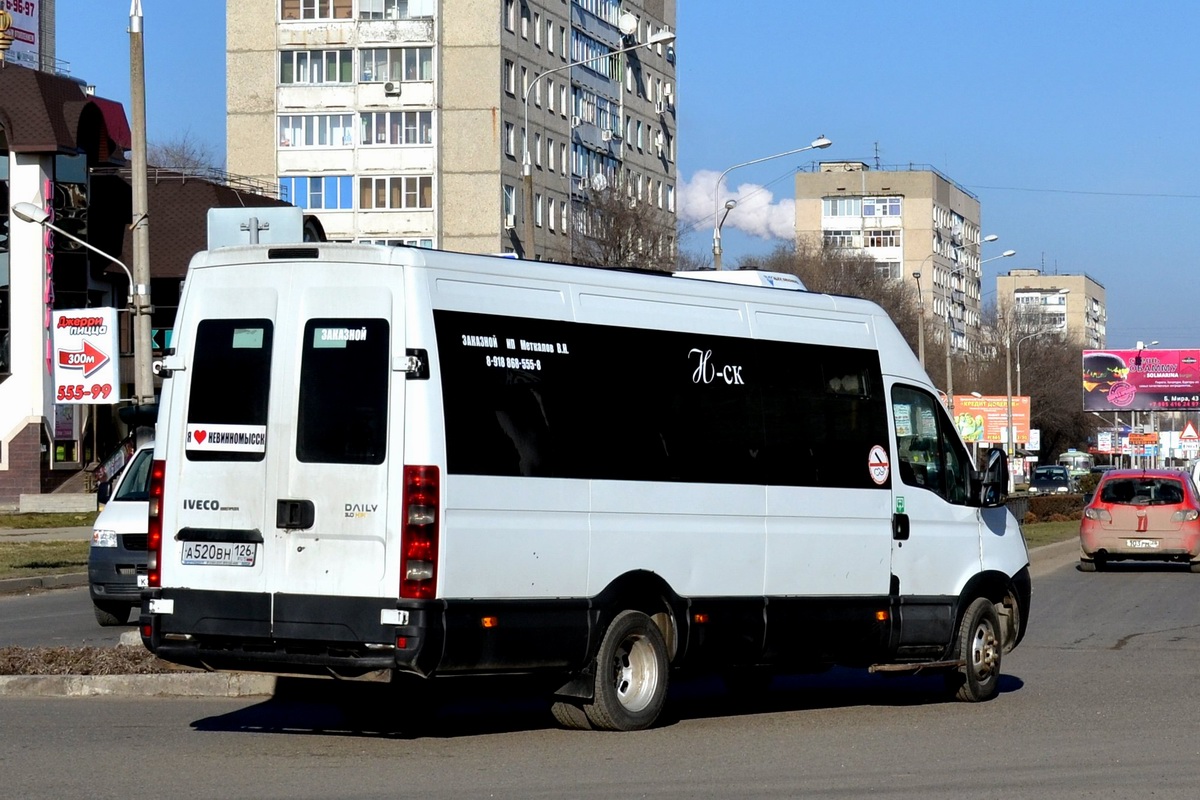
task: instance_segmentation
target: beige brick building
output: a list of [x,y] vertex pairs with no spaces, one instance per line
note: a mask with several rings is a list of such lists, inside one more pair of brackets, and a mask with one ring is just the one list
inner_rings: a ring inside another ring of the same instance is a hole
[[1016,269],[996,278],[997,305],[1002,317],[1015,312],[1020,329],[1026,330],[1064,328],[1068,337],[1086,349],[1102,349],[1106,347],[1106,295],[1104,286],[1086,274],[1063,275],[1045,274],[1039,269]]
[[[676,176],[674,42],[648,43],[675,28],[676,0],[227,0],[228,170],[281,184],[289,200],[317,215],[331,240],[379,241],[482,253],[512,252],[528,257],[571,260],[573,232],[592,189],[618,186],[674,231]],[[528,152],[532,175],[531,222],[527,230],[522,165]]]
[[927,315],[940,322],[931,328],[933,338],[940,341],[948,328],[953,349],[972,352],[978,345],[981,319],[981,262],[991,254],[981,252],[985,244],[980,229],[980,204],[977,197],[932,167],[911,164],[902,168],[871,166],[861,161],[820,162],[813,171],[799,172],[796,177],[796,233],[798,241],[860,250],[875,260],[880,271],[919,290]]

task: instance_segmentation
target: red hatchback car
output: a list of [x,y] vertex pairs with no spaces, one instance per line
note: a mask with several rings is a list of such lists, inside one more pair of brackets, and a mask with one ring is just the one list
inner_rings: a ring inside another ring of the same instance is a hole
[[1085,507],[1080,529],[1080,566],[1083,571],[1101,570],[1107,562],[1121,560],[1168,561],[1188,563],[1192,572],[1200,572],[1200,498],[1190,476],[1183,472],[1168,470],[1110,470],[1103,475],[1089,504]]

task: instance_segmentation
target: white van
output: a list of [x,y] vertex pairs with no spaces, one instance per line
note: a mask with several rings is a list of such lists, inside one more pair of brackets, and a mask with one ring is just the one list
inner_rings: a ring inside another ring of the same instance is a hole
[[98,487],[98,501],[104,506],[94,521],[88,558],[89,591],[96,620],[102,626],[124,625],[128,622],[133,610],[141,606],[141,593],[146,584],[148,505],[147,499],[154,444],[149,442],[139,446],[124,469],[114,478]]
[[561,676],[553,713],[566,726],[629,730],[650,726],[663,706],[670,668],[810,670],[839,664],[890,670],[942,670],[957,697],[974,702],[997,694],[1001,659],[1025,634],[1030,595],[1027,549],[1016,521],[1003,505],[1008,463],[997,448],[981,476],[908,345],[879,306],[858,299],[710,280],[714,273],[646,274],[415,249],[321,244],[224,248],[193,257],[173,333],[177,351],[165,359],[151,508],[149,582],[140,623],[146,645],[163,659],[201,667],[349,677],[533,672]]

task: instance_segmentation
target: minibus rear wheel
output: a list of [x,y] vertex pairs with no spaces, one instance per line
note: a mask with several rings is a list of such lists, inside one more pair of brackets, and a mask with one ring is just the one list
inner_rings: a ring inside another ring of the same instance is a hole
[[627,610],[618,614],[607,628],[597,655],[593,701],[584,705],[583,709],[593,726],[602,730],[625,731],[646,729],[655,722],[665,703],[668,681],[668,664],[667,647],[661,632],[648,615],[639,611]]

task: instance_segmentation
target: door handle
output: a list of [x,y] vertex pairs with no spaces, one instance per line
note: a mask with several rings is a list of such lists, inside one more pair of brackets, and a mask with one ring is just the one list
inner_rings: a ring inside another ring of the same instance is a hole
[[905,541],[909,539],[910,533],[910,522],[907,513],[897,513],[893,515],[893,539],[899,541]]
[[315,506],[311,500],[277,500],[277,511],[276,526],[285,529],[305,529],[313,527],[315,520]]

